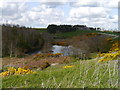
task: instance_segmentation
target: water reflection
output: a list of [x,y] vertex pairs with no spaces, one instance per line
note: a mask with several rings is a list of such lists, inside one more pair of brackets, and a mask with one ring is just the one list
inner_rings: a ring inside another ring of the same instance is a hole
[[65,46],[53,45],[52,49],[53,53],[63,53],[64,56],[67,56],[72,54],[72,46],[68,45],[70,46]]
[[[76,48],[70,45],[69,46],[65,46],[53,45],[51,50],[47,52],[55,54],[56,53],[62,53],[63,56],[76,55],[82,54],[81,53],[81,49]],[[31,55],[37,54],[44,53],[42,52],[38,50],[39,51],[32,52],[28,54],[32,54]]]

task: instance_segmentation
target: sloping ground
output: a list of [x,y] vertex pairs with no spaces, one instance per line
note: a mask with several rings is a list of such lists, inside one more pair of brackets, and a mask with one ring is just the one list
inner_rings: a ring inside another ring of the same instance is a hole
[[70,37],[82,35],[89,33],[98,33],[102,31],[87,30],[76,30],[75,32],[71,32],[61,33],[56,34],[56,36],[60,38],[61,37],[68,38],[72,38]]
[[[5,77],[3,79],[3,85],[2,83],[3,88],[39,88],[118,88],[118,60],[105,62],[97,62],[99,61],[95,59],[93,60],[82,60],[67,64],[63,64],[54,66],[51,66],[46,69],[42,71],[36,71],[36,73],[35,74],[21,75],[16,76],[16,75]],[[62,68],[64,67],[62,66],[72,66],[70,67]]]
[[25,58],[3,58],[2,62],[2,66],[5,67],[9,66],[16,67],[22,67],[27,66],[32,69],[41,68],[41,66],[44,66],[47,61],[50,65],[54,63],[62,64],[63,63],[68,63],[72,61],[72,59],[68,56],[53,57],[47,57],[43,58],[35,57],[34,59],[34,56],[29,56]]
[[112,34],[108,33],[99,33],[102,34],[107,35],[113,37],[113,39],[119,38],[119,34],[115,34],[113,33],[114,34],[110,33]]
[[102,31],[90,30],[77,30],[73,32],[59,33],[57,33],[56,36],[60,38],[61,37],[68,38],[72,38],[70,37],[82,35],[89,33],[100,33],[108,35],[119,36],[120,34],[120,33],[116,32],[110,32],[108,31],[104,32],[106,31]]

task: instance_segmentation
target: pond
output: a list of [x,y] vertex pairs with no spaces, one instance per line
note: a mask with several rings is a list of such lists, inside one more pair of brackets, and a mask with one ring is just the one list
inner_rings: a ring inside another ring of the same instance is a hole
[[[72,51],[73,47],[71,45],[67,46],[53,45],[50,51],[47,51],[53,53],[53,54],[58,53],[62,53],[64,57],[65,56],[72,55],[73,51],[72,53],[73,49]],[[32,55],[42,53],[40,50],[36,50],[38,51],[27,53],[30,55]]]
[[56,53],[62,53],[64,55],[62,56],[67,56],[72,54],[71,50],[72,52],[72,46],[68,45],[70,46],[65,46],[53,45],[52,48],[53,54]]

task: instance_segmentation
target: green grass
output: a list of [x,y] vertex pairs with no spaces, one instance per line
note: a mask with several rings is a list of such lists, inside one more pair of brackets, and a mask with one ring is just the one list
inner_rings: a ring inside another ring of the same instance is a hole
[[74,32],[70,32],[60,33],[56,34],[56,36],[61,37],[69,38],[75,36],[82,35],[88,33],[103,33],[115,35],[120,35],[119,33],[115,32],[105,32],[101,31],[87,30],[77,30]]
[[94,33],[98,32],[97,33],[101,31],[96,31],[88,30],[77,30],[74,32],[68,32],[56,34],[58,37],[62,37],[69,38],[75,36],[82,35],[88,33]]
[[[15,87],[22,88],[117,88],[118,80],[118,74],[117,65],[117,61],[103,62],[98,63],[97,60],[81,60],[83,61],[78,61],[71,63],[67,64],[63,64],[54,66],[51,66],[46,69],[42,71],[36,71],[38,72],[34,74],[22,75],[14,76],[16,75],[5,77],[3,79],[3,85],[2,83],[3,88],[17,88]],[[61,68],[66,65],[74,65],[74,67],[72,68],[65,68],[67,69]]]
[[116,35],[120,35],[120,33],[116,32],[101,32],[103,33]]
[[[58,33],[55,35],[59,37],[63,37],[67,38],[79,35],[82,35],[88,33],[103,33],[116,35],[120,35],[120,33],[115,32],[111,32],[107,31],[106,32],[102,31],[88,30],[77,30],[74,32],[68,32],[62,33]],[[47,32],[47,28],[35,28],[35,30],[38,30],[40,32]],[[119,37],[119,39],[120,39],[120,38]]]
[[[60,33],[54,34],[58,37],[60,37],[69,38],[75,36],[82,35],[88,33],[103,33],[115,35],[120,35],[120,33],[114,32],[106,32],[102,31],[88,30],[77,30],[74,32],[70,32]],[[47,28],[35,28],[35,30],[37,30],[42,33],[45,32],[47,32]],[[120,40],[120,37],[119,37],[117,38],[116,39],[116,40]]]

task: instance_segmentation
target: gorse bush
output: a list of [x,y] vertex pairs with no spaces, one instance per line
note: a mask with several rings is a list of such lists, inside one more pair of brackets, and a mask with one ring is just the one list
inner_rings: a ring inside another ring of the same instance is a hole
[[34,73],[36,73],[26,67],[20,68],[20,67],[16,69],[17,68],[12,67],[8,67],[8,70],[4,72],[0,73],[0,76],[5,77],[5,76],[14,75],[27,74]]
[[103,57],[98,61],[100,62],[104,61],[115,60],[119,57],[120,57],[120,48],[118,46],[118,42],[117,42],[113,44],[109,52],[107,53],[103,53],[99,54],[99,57]]

